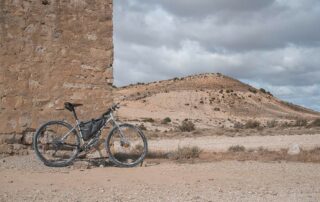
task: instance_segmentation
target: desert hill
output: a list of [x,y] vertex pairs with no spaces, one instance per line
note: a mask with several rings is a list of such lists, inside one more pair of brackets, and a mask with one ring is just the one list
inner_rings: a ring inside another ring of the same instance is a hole
[[168,116],[174,122],[178,123],[186,119],[193,121],[199,128],[209,128],[218,126],[231,127],[238,123],[244,123],[249,120],[258,120],[263,126],[272,121],[282,122],[303,119],[309,120],[320,117],[320,113],[315,111],[279,100],[270,93],[262,89],[258,89],[227,76],[218,73],[216,74],[204,74],[172,79],[145,84],[141,83],[136,84],[119,88],[115,91],[116,96],[116,100],[121,102],[122,106],[119,112],[119,116],[128,120],[135,120],[152,119],[159,122]]

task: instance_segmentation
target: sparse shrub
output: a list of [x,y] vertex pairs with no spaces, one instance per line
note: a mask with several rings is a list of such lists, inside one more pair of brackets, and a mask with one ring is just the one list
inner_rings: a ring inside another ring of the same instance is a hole
[[149,122],[151,123],[155,122],[153,118],[145,118],[141,121],[145,122]]
[[312,124],[308,125],[311,127],[320,127],[320,118],[316,119],[310,123]]
[[295,122],[294,126],[298,127],[302,127],[307,126],[308,122],[306,119],[297,119]]
[[267,92],[264,88],[260,88],[260,92],[265,93],[263,94],[267,94]]
[[171,122],[171,119],[168,117],[164,118],[161,122],[163,124],[167,124]]
[[214,111],[220,111],[220,108],[216,107],[215,106]]
[[196,146],[191,146],[193,147],[187,146],[183,147],[180,147],[170,155],[172,159],[177,160],[182,160],[189,159],[198,158],[201,152],[200,148]]
[[204,104],[204,101],[202,100],[201,99],[199,103],[201,104]]
[[265,90],[266,89],[261,88],[259,89],[260,91],[261,92],[265,94],[269,94],[267,95],[273,96],[270,92]]
[[281,127],[286,128],[287,127],[291,127],[290,123],[286,121],[282,123],[281,126]]
[[190,132],[194,130],[195,130],[195,126],[192,122],[188,120],[184,120],[179,127],[179,129],[183,132]]
[[145,124],[141,124],[137,127],[139,127],[139,129],[146,131],[148,129],[143,125]]
[[278,124],[279,123],[275,120],[270,120],[272,121],[267,121],[267,127],[272,128],[276,127]]
[[223,89],[222,89],[218,92],[221,94],[223,94]]
[[233,146],[229,147],[228,151],[231,152],[244,152],[245,151],[245,147],[240,145],[235,145],[237,146]]
[[247,121],[247,123],[245,124],[245,128],[250,129],[258,128],[260,126],[260,122],[255,120],[251,120]]
[[234,128],[237,129],[243,129],[244,128],[244,124],[240,123],[241,122],[237,122],[235,123],[234,124]]
[[256,94],[257,92],[258,91],[254,88],[250,87],[248,90],[253,93]]

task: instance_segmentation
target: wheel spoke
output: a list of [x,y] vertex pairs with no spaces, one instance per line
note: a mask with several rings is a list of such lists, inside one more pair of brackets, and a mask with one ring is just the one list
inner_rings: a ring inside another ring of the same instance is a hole
[[120,166],[133,166],[137,164],[142,161],[146,154],[147,150],[147,143],[143,133],[133,126],[128,124],[123,124],[125,125],[121,125],[119,129],[114,129],[110,135],[107,140],[107,147],[111,160],[116,164]]
[[[71,131],[72,127],[68,124],[64,122],[56,121],[52,121],[54,122],[49,122],[40,128],[35,136],[34,142],[34,146],[36,153],[39,157],[46,165],[53,166],[61,166],[66,165],[74,159],[78,153],[80,142],[79,136],[77,135],[76,131]],[[63,140],[62,142],[62,138],[66,138]]]

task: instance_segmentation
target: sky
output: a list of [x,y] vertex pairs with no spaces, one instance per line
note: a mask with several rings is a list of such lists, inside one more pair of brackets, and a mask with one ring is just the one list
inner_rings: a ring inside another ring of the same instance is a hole
[[320,111],[320,0],[315,0],[161,0],[114,0],[114,48],[115,52],[114,71],[114,83],[117,87],[139,82],[149,82],[194,74],[219,72],[259,88],[263,88],[272,92],[275,96],[287,101]]

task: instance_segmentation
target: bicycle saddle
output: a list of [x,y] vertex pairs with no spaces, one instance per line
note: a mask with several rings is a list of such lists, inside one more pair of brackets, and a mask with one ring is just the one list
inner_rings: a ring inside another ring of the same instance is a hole
[[78,107],[84,105],[82,104],[75,103],[65,102],[64,105],[67,110],[72,111],[73,111],[75,107]]

